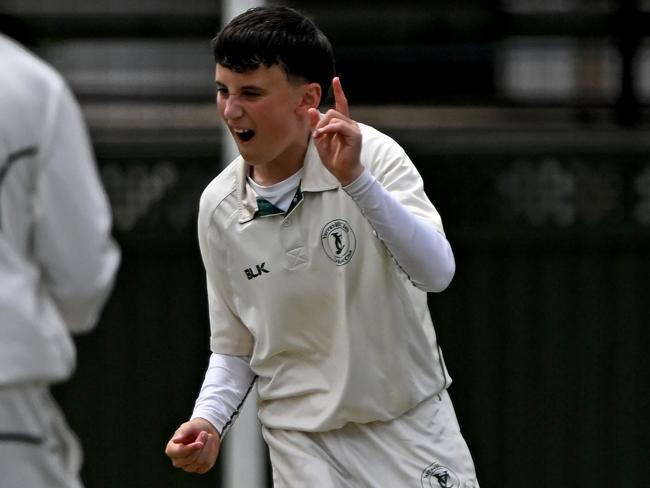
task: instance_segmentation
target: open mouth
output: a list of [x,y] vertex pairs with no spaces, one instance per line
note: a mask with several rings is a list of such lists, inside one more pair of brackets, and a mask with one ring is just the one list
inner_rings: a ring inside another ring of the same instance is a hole
[[254,137],[255,133],[254,131],[246,129],[233,129],[233,130],[235,134],[241,141],[245,142],[249,141]]

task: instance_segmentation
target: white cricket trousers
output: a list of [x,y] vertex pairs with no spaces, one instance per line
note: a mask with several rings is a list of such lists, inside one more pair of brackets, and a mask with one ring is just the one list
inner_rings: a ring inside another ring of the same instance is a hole
[[79,442],[67,424],[62,413],[49,392],[47,385],[30,385],[24,386],[0,387],[0,487],[5,488],[82,488],[79,474],[82,458]]
[[363,424],[350,423],[337,430],[322,432],[303,432],[263,428],[263,436],[269,447],[275,488],[410,488],[479,488],[474,466],[467,444],[461,434],[453,406],[446,390],[420,404],[400,417],[392,421]]

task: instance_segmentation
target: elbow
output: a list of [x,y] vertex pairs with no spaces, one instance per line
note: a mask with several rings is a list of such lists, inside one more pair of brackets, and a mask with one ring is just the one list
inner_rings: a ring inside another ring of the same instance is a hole
[[91,332],[96,326],[101,312],[113,289],[120,260],[120,253],[115,251],[102,263],[95,267],[95,274],[79,274],[63,286],[59,284],[51,289],[51,294],[59,309],[69,331],[75,335]]
[[98,321],[98,315],[92,312],[76,309],[78,310],[70,310],[62,311],[62,317],[70,334],[77,336],[87,334],[95,329]]
[[442,243],[438,248],[437,259],[435,260],[437,264],[433,270],[430,283],[431,283],[431,288],[428,292],[438,293],[443,291],[448,288],[455,274],[456,266],[454,255],[449,241],[442,235]]
[[440,259],[437,266],[431,270],[431,274],[426,282],[426,286],[420,288],[427,292],[434,293],[438,293],[447,289],[451,282],[455,274],[456,268],[455,260],[451,250],[448,246],[447,252],[445,257]]
[[100,317],[102,311],[112,291],[111,285],[91,290],[87,294],[71,295],[64,297],[59,296],[55,298],[60,313],[66,325],[69,332],[74,335],[80,335],[90,332],[95,329]]
[[454,276],[455,272],[455,263],[452,262],[451,264],[447,266],[444,270],[439,270],[431,281],[430,285],[430,289],[427,290],[428,292],[437,293],[441,292],[447,289],[451,282]]

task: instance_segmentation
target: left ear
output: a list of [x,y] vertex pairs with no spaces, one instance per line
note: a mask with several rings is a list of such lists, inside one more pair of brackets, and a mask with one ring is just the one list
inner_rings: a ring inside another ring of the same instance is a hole
[[305,116],[310,108],[318,108],[320,104],[322,94],[320,85],[314,82],[303,85],[301,97],[299,104],[296,108],[298,115]]

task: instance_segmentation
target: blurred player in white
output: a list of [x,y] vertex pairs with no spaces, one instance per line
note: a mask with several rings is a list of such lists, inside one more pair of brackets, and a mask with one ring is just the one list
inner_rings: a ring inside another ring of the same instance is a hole
[[0,487],[5,488],[80,488],[81,449],[49,391],[49,385],[66,379],[72,374],[75,364],[75,350],[71,335],[92,330],[111,290],[120,258],[119,249],[110,237],[111,217],[106,195],[99,180],[87,133],[78,105],[60,75],[17,43],[0,33]]
[[[447,391],[450,382],[427,307],[427,293],[445,290],[455,273],[455,261],[438,213],[424,192],[422,179],[403,149],[385,134],[351,119],[341,81],[335,76],[331,44],[312,22],[296,11],[281,7],[258,7],[233,19],[215,38],[217,106],[241,154],[206,189],[201,200],[198,228],[200,245],[207,277],[212,357],[191,419],[179,427],[165,448],[174,465],[190,472],[204,473],[214,465],[224,433],[232,423],[249,389],[256,386],[259,394],[258,412],[269,449],[275,487],[403,487],[407,486],[478,487],[472,459],[459,428]],[[386,73],[386,89],[406,90],[410,83],[396,73]],[[332,85],[335,107],[323,114],[317,110]]]

